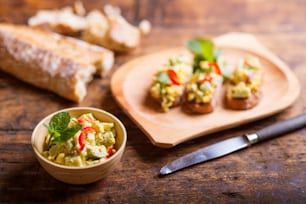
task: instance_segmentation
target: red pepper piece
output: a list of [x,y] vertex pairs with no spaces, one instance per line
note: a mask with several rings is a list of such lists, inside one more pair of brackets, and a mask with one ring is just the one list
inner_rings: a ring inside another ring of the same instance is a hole
[[107,151],[108,153],[107,158],[111,157],[113,154],[113,148],[111,147],[109,147]]
[[83,129],[82,127],[81,133],[78,139],[80,147],[81,152],[84,148],[86,143],[86,140],[88,132],[92,132],[94,133],[96,132],[94,128],[90,127],[84,127]]
[[215,73],[219,74],[217,75],[222,75],[222,73],[221,69],[217,63],[216,62],[212,62],[208,64],[210,65],[209,66],[213,67],[215,71]]
[[80,147],[81,152],[84,148],[85,146],[85,141],[87,136],[85,136],[87,135],[83,132],[82,131],[78,139]]
[[89,126],[87,127],[82,128],[82,132],[85,132],[87,134],[89,132],[93,132],[94,133],[97,131],[92,127]]
[[207,82],[211,83],[213,78],[212,78],[210,74],[207,74],[204,79],[204,81],[209,81]]
[[211,75],[208,73],[206,74],[205,74],[204,78],[201,80],[199,81],[202,82],[209,81],[207,82],[212,83],[212,79],[213,79]]
[[181,84],[178,79],[177,73],[172,69],[168,69],[167,72],[172,83],[172,84],[179,85]]
[[76,121],[80,124],[82,124],[85,120],[82,118],[80,118]]

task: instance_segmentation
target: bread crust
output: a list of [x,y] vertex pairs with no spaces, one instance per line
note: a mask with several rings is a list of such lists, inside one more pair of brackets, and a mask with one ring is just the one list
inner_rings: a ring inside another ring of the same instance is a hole
[[102,13],[96,10],[92,10],[87,17],[88,24],[88,28],[82,32],[82,39],[88,42],[96,44],[107,48],[115,51],[116,52],[128,52],[132,51],[137,48],[140,43],[141,34],[138,28],[130,24],[121,16],[111,16],[113,17],[106,16]]
[[231,109],[238,110],[245,110],[250,109],[257,105],[259,103],[261,96],[262,95],[260,91],[256,91],[251,93],[250,97],[246,98],[242,98],[240,99],[231,97],[231,95],[230,94],[226,94],[226,98],[225,102],[226,106],[227,107]]
[[[100,60],[103,59],[104,49],[101,50],[84,42],[37,29],[24,26],[17,26],[9,24],[0,24],[0,69],[16,77],[17,78],[41,88],[50,90],[70,100],[78,102],[82,101],[86,94],[86,86],[92,79],[94,73],[99,72],[95,64],[98,60],[98,52],[100,52]],[[105,68],[101,65],[100,69]]]
[[188,112],[195,113],[202,113],[200,114],[210,113],[214,111],[214,109],[215,105],[212,103],[204,103],[198,104],[200,103],[193,103],[187,102],[185,103],[184,104],[184,109],[188,111]]
[[76,1],[73,7],[68,6],[60,9],[48,10],[40,10],[33,16],[28,19],[28,24],[31,26],[39,27],[53,31],[62,34],[73,36],[78,36],[81,32],[87,28],[87,24],[86,20],[83,16],[86,12],[83,6],[80,2]]

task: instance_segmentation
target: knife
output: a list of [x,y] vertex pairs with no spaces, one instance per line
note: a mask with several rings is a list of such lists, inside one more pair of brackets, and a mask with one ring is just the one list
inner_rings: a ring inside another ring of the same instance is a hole
[[254,133],[238,136],[221,141],[188,154],[173,161],[166,165],[160,169],[160,175],[163,176],[177,171],[193,165],[224,156],[231,153],[250,146],[256,143],[282,135],[301,128],[305,127],[306,123],[306,113],[300,115],[293,118],[276,123],[266,127]]

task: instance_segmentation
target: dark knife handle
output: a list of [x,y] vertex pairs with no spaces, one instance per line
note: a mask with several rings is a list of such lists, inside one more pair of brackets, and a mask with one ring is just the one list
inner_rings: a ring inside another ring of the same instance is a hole
[[273,138],[280,135],[285,134],[292,131],[302,128],[306,126],[306,114],[304,113],[293,118],[279,122],[275,124],[268,126],[256,132],[257,136],[258,136],[257,140],[258,142],[261,141]]

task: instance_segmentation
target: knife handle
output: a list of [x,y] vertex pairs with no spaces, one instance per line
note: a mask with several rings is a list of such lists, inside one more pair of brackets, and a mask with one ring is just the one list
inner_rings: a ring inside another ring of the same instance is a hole
[[302,128],[306,126],[306,114],[304,113],[293,118],[279,122],[275,124],[268,126],[256,132],[257,137],[258,135],[257,141],[261,141],[273,138],[280,135],[285,134],[292,131]]

